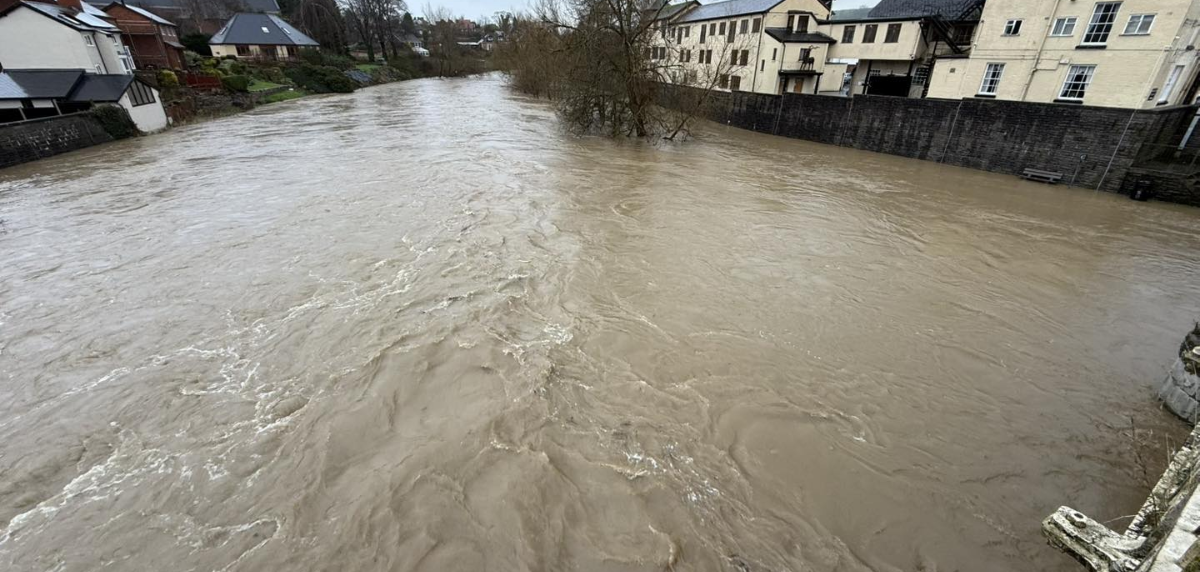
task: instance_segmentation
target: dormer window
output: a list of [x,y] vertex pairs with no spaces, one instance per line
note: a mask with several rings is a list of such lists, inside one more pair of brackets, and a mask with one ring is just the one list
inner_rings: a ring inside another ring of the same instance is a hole
[[805,15],[799,15],[796,20],[796,27],[795,31],[800,33],[804,33],[808,31],[808,17]]

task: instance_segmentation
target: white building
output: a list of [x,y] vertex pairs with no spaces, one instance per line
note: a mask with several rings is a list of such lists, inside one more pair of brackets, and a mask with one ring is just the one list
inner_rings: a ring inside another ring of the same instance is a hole
[[[58,3],[26,1],[12,2],[0,10],[0,68],[7,71],[52,70],[77,70],[100,76],[130,76],[122,79],[83,78],[72,84],[72,88],[89,90],[103,86],[103,99],[88,99],[87,92],[70,93],[37,99],[42,105],[78,103],[104,103],[112,100],[112,89],[119,84],[118,97],[113,102],[125,108],[143,132],[161,130],[168,122],[157,91],[143,83],[134,81],[132,77],[134,66],[130,52],[122,42],[121,33],[104,12],[78,0],[62,0]],[[38,111],[33,98],[25,98],[19,111],[23,115],[43,116],[46,110]],[[11,112],[16,99],[10,99],[4,104]]]

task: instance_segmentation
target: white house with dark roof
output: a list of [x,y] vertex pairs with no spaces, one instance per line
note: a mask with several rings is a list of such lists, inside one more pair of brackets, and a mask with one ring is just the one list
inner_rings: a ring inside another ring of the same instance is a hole
[[126,108],[138,129],[144,132],[154,132],[165,128],[169,122],[159,99],[157,90],[135,78],[133,74],[104,74],[88,73],[81,69],[37,69],[19,70],[7,69],[0,73],[0,124],[37,119],[84,111],[101,104],[114,104]]
[[296,58],[301,48],[319,48],[319,43],[275,15],[256,13],[240,13],[234,15],[209,41],[210,49],[215,57],[232,56],[242,59],[286,60]]
[[956,56],[967,53],[982,10],[983,0],[881,0],[875,7],[865,10],[835,10],[822,29],[837,41],[830,51],[827,66],[830,73],[843,75],[844,83],[825,82],[820,92],[828,94],[863,94],[922,97],[927,93],[931,68],[940,56]]
[[778,94],[787,92],[844,95],[863,93],[923,97],[934,60],[941,54],[960,54],[966,52],[984,0],[881,0],[874,8],[831,11],[831,0],[729,0],[704,5],[688,2],[657,7],[653,13],[661,36],[660,46],[652,49],[651,58],[667,81],[725,90]]
[[664,74],[667,81],[724,90],[766,93],[800,92],[815,93],[821,85],[827,51],[836,41],[817,28],[830,15],[829,0],[727,0],[705,5],[687,5],[678,9],[660,8],[655,13],[660,39],[659,46],[651,50],[651,59]]
[[134,63],[121,39],[121,32],[102,10],[75,0],[63,0],[58,3],[43,1],[17,1],[0,10],[0,68],[15,68],[84,69],[94,73],[110,74],[133,73]]

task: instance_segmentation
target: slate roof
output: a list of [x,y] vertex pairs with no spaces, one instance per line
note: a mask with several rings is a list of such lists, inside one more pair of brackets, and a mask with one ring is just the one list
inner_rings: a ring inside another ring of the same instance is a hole
[[976,6],[982,4],[982,0],[881,0],[869,13],[868,19],[893,19],[916,18],[926,16],[936,15],[952,20],[959,18]]
[[129,10],[151,20],[159,24],[171,26],[177,26],[172,22],[167,20],[141,7],[131,4],[124,4],[120,2],[112,2],[105,7],[105,9],[116,5],[120,5]]
[[57,99],[78,102],[114,102],[120,99],[135,79],[132,74],[97,74],[85,73],[82,69],[66,70],[22,69],[0,71],[0,100],[27,99]]
[[725,18],[766,12],[783,0],[727,0],[725,1],[700,6],[680,18],[679,23],[695,22],[705,20]]
[[82,79],[69,96],[69,101],[80,102],[114,102],[119,100],[135,79],[132,74],[84,74]]
[[33,99],[64,98],[69,94],[84,73],[83,70],[60,70],[31,69],[27,70],[7,70],[0,73],[0,99]]
[[234,15],[209,41],[209,45],[235,44],[256,45],[277,45],[318,46],[317,42],[278,17],[270,14],[240,13]]
[[764,31],[773,38],[780,42],[789,43],[825,43],[832,44],[837,41],[832,37],[820,32],[790,32],[785,28],[768,28]]
[[[103,19],[104,14],[90,5],[85,5],[84,11],[80,11],[42,2],[26,2],[22,1],[12,5],[7,9],[0,12],[0,16],[20,7],[26,7],[34,10],[62,24],[81,31],[97,31],[109,33],[119,31],[114,25]],[[101,16],[94,14],[98,12]]]

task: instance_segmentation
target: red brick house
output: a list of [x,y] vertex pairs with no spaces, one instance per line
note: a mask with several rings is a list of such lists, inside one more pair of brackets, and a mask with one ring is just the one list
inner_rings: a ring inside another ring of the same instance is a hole
[[117,2],[105,6],[104,11],[121,31],[124,44],[129,47],[136,66],[140,69],[181,69],[185,68],[184,47],[179,41],[178,27],[173,23],[142,8]]

